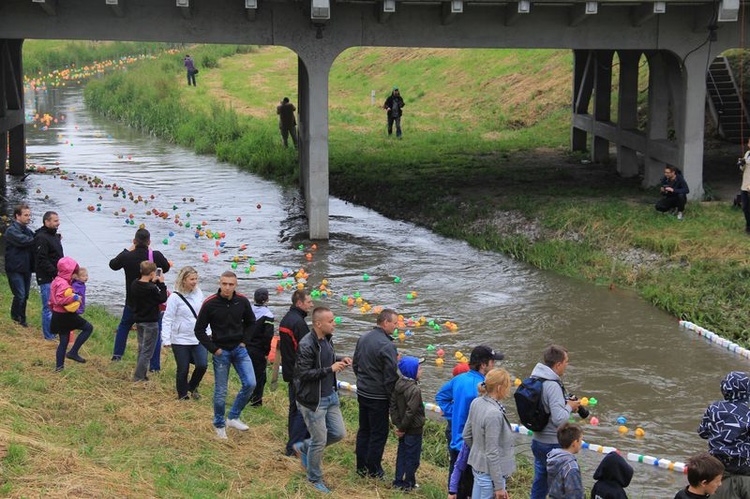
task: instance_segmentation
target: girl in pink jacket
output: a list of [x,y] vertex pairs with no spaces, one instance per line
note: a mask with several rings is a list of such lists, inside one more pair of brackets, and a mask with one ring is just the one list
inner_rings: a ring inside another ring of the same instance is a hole
[[[72,276],[80,270],[78,264],[71,257],[62,257],[57,264],[58,274],[51,284],[50,291],[50,307],[52,311],[52,318],[50,328],[50,333],[59,335],[59,343],[56,354],[56,373],[64,370],[64,362],[66,358],[82,363],[87,361],[78,354],[80,348],[93,332],[93,326],[80,315],[76,313],[81,303],[81,297],[72,290]],[[66,353],[71,330],[81,330],[70,351]]]

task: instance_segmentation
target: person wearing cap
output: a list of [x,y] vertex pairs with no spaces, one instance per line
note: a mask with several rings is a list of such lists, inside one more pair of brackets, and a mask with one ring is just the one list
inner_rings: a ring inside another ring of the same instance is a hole
[[400,94],[398,86],[394,86],[391,94],[384,103],[383,107],[387,112],[387,131],[389,136],[391,137],[394,123],[396,126],[396,134],[397,138],[401,138],[402,134],[401,123],[401,117],[403,113],[403,108],[405,105],[404,101]]
[[422,369],[420,365],[425,359],[405,355],[398,363],[398,367],[401,374],[391,396],[390,412],[391,420],[395,428],[395,433],[398,438],[398,446],[395,476],[393,486],[408,492],[416,487],[416,472],[420,464],[425,417],[425,413],[421,391],[418,381],[421,375]]
[[256,386],[251,396],[250,401],[250,406],[262,406],[264,389],[267,378],[266,372],[267,362],[267,358],[269,354],[274,334],[274,314],[267,306],[269,299],[269,294],[267,288],[257,288],[254,293],[254,302],[251,306],[256,320],[254,330],[251,339],[247,346],[248,353],[252,361],[256,380]]
[[277,107],[277,115],[279,115],[279,127],[283,142],[283,147],[288,148],[288,138],[290,135],[295,148],[298,147],[296,127],[296,121],[295,114],[296,108],[290,101],[288,97],[284,97],[280,104]]
[[561,448],[557,436],[557,428],[569,420],[571,412],[577,411],[581,403],[577,400],[568,400],[560,380],[564,373],[569,361],[568,352],[564,347],[557,345],[550,345],[543,352],[543,363],[537,363],[532,372],[531,377],[555,381],[555,383],[543,383],[542,394],[542,401],[544,408],[550,415],[548,423],[542,431],[533,432],[532,438],[531,449],[534,456],[534,477],[531,492],[531,499],[543,499],[547,497],[548,490],[547,475],[547,455],[554,449]]
[[361,476],[383,479],[382,457],[389,432],[389,413],[390,397],[398,380],[396,348],[393,343],[392,334],[398,323],[398,315],[394,309],[384,309],[378,314],[376,327],[361,336],[356,344],[353,357],[353,368],[356,378],[359,413],[359,424],[355,448],[357,473]]
[[[198,286],[199,277],[197,270],[190,266],[180,269],[175,283],[174,292],[167,297],[166,307],[162,320],[161,340],[163,348],[171,348],[176,364],[176,388],[178,400],[199,399],[198,387],[207,370],[207,363],[208,353],[204,346],[200,344],[194,332],[197,314],[200,309],[204,299],[204,294]],[[191,362],[195,365],[192,376],[188,379]]]
[[305,318],[313,307],[313,301],[308,291],[303,289],[293,291],[291,299],[292,305],[279,324],[279,351],[281,355],[281,366],[283,380],[288,383],[288,398],[289,402],[288,415],[288,438],[285,451],[287,456],[295,455],[293,444],[310,437],[301,413],[297,409],[295,386],[293,382],[298,345],[301,340],[310,330]]
[[[453,378],[443,385],[436,396],[436,401],[445,415],[450,415],[451,425],[451,440],[449,446],[450,460],[448,478],[453,473],[453,469],[463,444],[463,432],[468,416],[471,403],[478,395],[478,384],[485,381],[485,375],[495,367],[495,361],[504,359],[504,355],[485,345],[479,345],[472,350],[469,361],[470,370]],[[471,469],[468,465],[462,476],[457,492],[458,499],[470,497],[473,485],[473,475]]]

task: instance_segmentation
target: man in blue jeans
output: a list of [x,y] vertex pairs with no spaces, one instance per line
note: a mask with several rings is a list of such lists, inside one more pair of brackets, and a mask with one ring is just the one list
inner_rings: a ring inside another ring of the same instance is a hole
[[[120,361],[125,352],[129,333],[135,323],[132,307],[130,303],[130,286],[132,282],[140,278],[140,265],[142,261],[153,261],[165,274],[170,270],[170,264],[160,251],[150,251],[150,234],[148,230],[142,228],[137,230],[131,246],[123,251],[110,261],[109,265],[112,270],[124,270],[126,285],[126,302],[123,308],[122,316],[116,332],[112,357],[111,361]],[[150,361],[149,372],[160,372],[161,336],[159,333],[154,353]],[[161,318],[159,318],[159,331],[161,331]]]
[[323,481],[322,470],[322,460],[324,448],[345,438],[346,432],[337,393],[336,374],[352,364],[350,357],[336,358],[332,337],[335,326],[335,319],[331,310],[326,307],[316,307],[312,313],[313,330],[302,338],[298,345],[294,381],[296,389],[296,401],[310,434],[310,438],[292,445],[307,471],[307,478],[316,490],[325,493],[331,492]]
[[[256,384],[253,366],[246,347],[251,339],[255,321],[255,317],[249,300],[243,295],[236,293],[237,279],[233,272],[225,271],[220,278],[220,288],[218,292],[208,297],[203,303],[197,318],[194,330],[197,338],[206,349],[213,354],[213,364],[215,381],[214,400],[214,416],[213,423],[217,437],[221,439],[227,439],[225,426],[246,432],[249,428],[240,418],[241,413],[249,401]],[[241,387],[225,420],[227,388],[230,365],[234,366],[241,383]],[[207,335],[206,330],[210,324],[212,336]]]
[[567,400],[567,395],[562,385],[561,380],[569,361],[567,350],[563,347],[556,345],[549,345],[543,353],[543,363],[537,363],[530,376],[556,382],[543,382],[542,400],[545,411],[550,414],[549,422],[542,431],[533,433],[531,447],[534,458],[534,479],[532,484],[531,499],[545,499],[548,491],[547,476],[547,456],[550,451],[560,447],[557,437],[557,428],[569,419],[571,412],[577,411],[581,403],[576,400]]
[[31,275],[34,270],[34,233],[28,226],[31,219],[31,213],[28,205],[23,203],[14,207],[13,215],[14,219],[8,227],[3,236],[5,243],[5,269],[13,299],[11,305],[11,319],[16,323],[24,327],[28,327],[26,315],[26,307],[30,290]]
[[35,248],[35,266],[36,278],[40,291],[42,306],[42,329],[44,338],[48,340],[56,340],[56,336],[50,333],[50,326],[52,315],[52,311],[49,305],[51,283],[57,275],[57,263],[64,255],[63,248],[61,242],[61,236],[58,232],[60,221],[58,214],[53,211],[46,211],[43,216],[43,226],[36,230],[34,238]]

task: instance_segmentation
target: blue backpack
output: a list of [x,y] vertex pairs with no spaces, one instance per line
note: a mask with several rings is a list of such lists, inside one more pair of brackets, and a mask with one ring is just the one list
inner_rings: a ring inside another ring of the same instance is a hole
[[564,391],[563,385],[557,380],[552,380],[536,377],[530,377],[523,380],[514,394],[516,406],[520,421],[527,428],[533,431],[540,431],[544,429],[549,421],[550,413],[545,410],[542,400],[542,395],[543,385],[545,381],[554,381],[558,383]]

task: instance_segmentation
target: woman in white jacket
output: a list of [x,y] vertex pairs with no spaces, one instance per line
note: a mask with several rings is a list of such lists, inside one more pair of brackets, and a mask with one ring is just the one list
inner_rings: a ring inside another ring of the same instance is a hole
[[[163,315],[161,336],[163,347],[172,349],[176,363],[176,384],[178,400],[199,399],[198,387],[207,369],[207,351],[199,342],[194,333],[196,319],[204,298],[202,292],[198,286],[198,273],[193,267],[187,266],[180,270],[176,280],[174,292],[169,296],[166,305],[166,310]],[[193,373],[188,382],[189,369],[191,361],[195,366]]]

